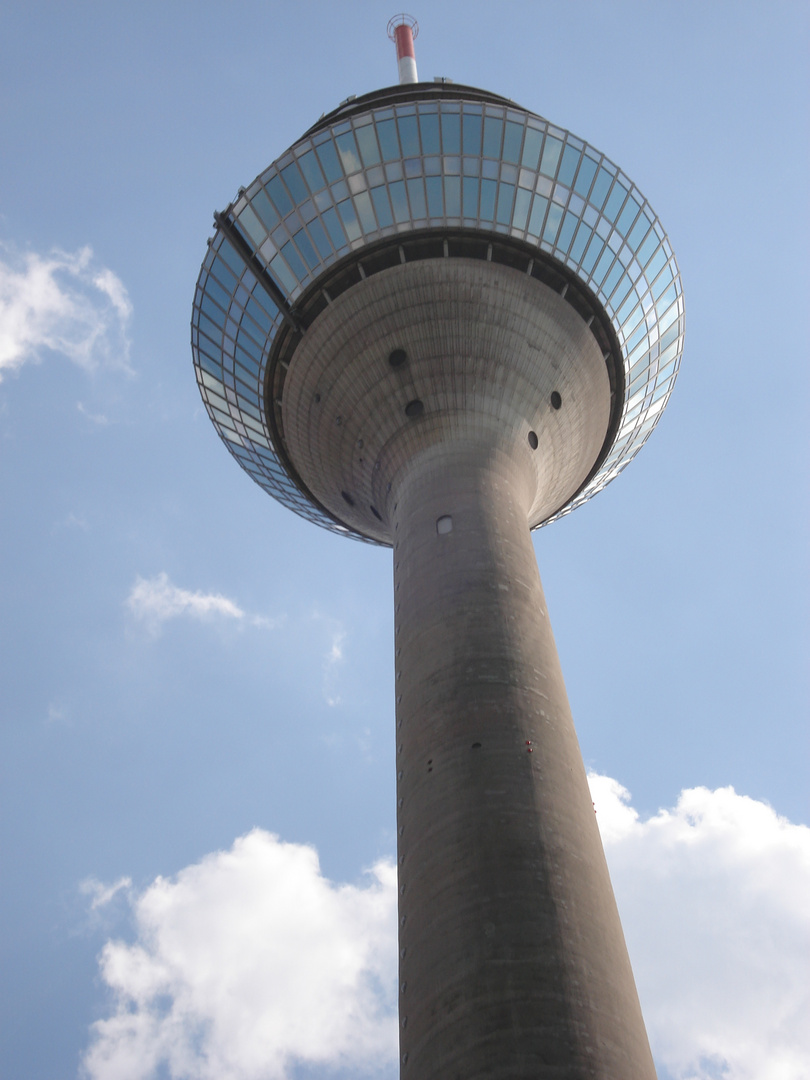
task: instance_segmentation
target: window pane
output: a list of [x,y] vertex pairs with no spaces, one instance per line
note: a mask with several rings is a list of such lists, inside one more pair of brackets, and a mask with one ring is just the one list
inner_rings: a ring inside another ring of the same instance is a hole
[[461,148],[460,135],[460,116],[456,113],[443,113],[441,120],[442,141],[444,153],[456,155],[460,153]]
[[479,116],[467,115],[465,114],[463,118],[463,151],[465,155],[472,155],[479,156],[481,153],[482,137],[482,118]]
[[396,159],[400,156],[399,147],[395,124],[393,120],[386,120],[377,123],[377,132],[382,152],[383,160],[388,161]]
[[[467,218],[477,218],[478,214],[478,205],[479,183],[478,179],[473,177],[465,177],[463,180],[462,190],[463,202],[463,216]],[[480,131],[480,118],[469,118],[478,120]]]
[[541,228],[548,206],[548,199],[540,195],[535,195],[528,230],[532,236],[539,238]]
[[358,153],[353,133],[349,131],[337,137],[336,140],[338,150],[343,168],[347,175],[359,171],[361,167]]
[[331,252],[331,247],[328,240],[323,226],[319,220],[315,218],[308,226],[309,233],[313,240],[322,258],[326,258]]
[[299,203],[305,201],[309,193],[297,165],[294,161],[282,171],[281,175],[291,194],[295,203]]
[[364,166],[367,167],[380,163],[380,157],[373,126],[369,124],[357,129],[356,134],[362,160]]
[[398,181],[390,185],[391,200],[393,204],[395,220],[399,223],[404,222],[409,220],[410,216],[404,181]]
[[443,212],[441,177],[429,177],[425,180],[427,191],[428,209],[430,217],[443,217]]
[[531,128],[527,128],[521,161],[521,165],[532,170],[537,170],[543,138],[543,133]]
[[334,247],[338,250],[345,245],[346,239],[336,212],[334,208],[330,208],[324,212],[322,216],[324,224]]
[[579,219],[571,211],[567,212],[557,241],[557,245],[562,251],[567,252],[576,227]]
[[495,180],[484,179],[481,183],[481,201],[480,216],[483,221],[493,221],[494,217],[497,184]]
[[485,117],[484,122],[484,138],[483,142],[484,146],[483,152],[485,157],[498,158],[500,157],[502,135],[503,129],[503,121],[492,117]]
[[371,190],[371,195],[376,215],[381,227],[389,226],[393,224],[393,220],[388,200],[387,190],[385,186],[379,186]]
[[583,222],[579,226],[575,239],[570,251],[571,258],[578,262],[593,231]]
[[568,187],[572,185],[577,165],[581,156],[581,152],[570,145],[566,145],[560,167],[558,178],[558,182]]
[[342,177],[342,172],[333,143],[331,141],[323,144],[317,148],[317,156],[327,179],[328,183],[333,183]]
[[309,151],[299,159],[299,165],[302,171],[311,192],[315,192],[324,186],[324,179],[322,173],[315,156],[314,151]]
[[274,176],[266,186],[268,193],[281,217],[283,217],[293,209],[292,204],[287,193],[278,176]]
[[496,221],[501,224],[509,224],[511,220],[511,212],[515,189],[515,185],[501,182],[498,193]]
[[407,186],[411,207],[413,217],[418,219],[427,217],[424,188],[421,178],[407,180]]
[[635,220],[640,208],[637,202],[632,197],[628,199],[626,204],[622,211],[617,223],[617,229],[622,235],[626,236],[630,230],[632,225]]
[[414,157],[420,155],[420,149],[416,116],[403,116],[398,118],[398,124],[403,157]]
[[519,162],[521,145],[523,136],[523,125],[508,120],[505,127],[503,153],[502,158],[508,162],[516,164]]
[[361,192],[354,197],[355,205],[362,227],[363,232],[367,233],[376,231],[378,227],[376,221],[368,192]]
[[251,205],[270,233],[279,221],[279,217],[275,209],[272,205],[265,191],[261,188],[251,201]]
[[522,230],[525,229],[532,195],[531,191],[520,187],[517,192],[512,220],[513,226]]
[[439,131],[438,115],[432,114],[430,115],[423,115],[419,117],[419,123],[421,132],[423,152],[426,155],[440,154]]
[[574,189],[581,197],[586,198],[597,169],[597,163],[587,156],[583,156]]
[[445,212],[447,217],[461,217],[460,196],[460,178],[457,176],[447,176],[444,178],[445,200]]
[[543,239],[549,243],[554,243],[557,233],[562,215],[562,207],[555,203],[551,203],[543,233]]
[[601,210],[606,196],[613,178],[604,168],[600,168],[598,175],[594,184],[592,192],[590,197],[590,201],[597,209]]
[[300,280],[307,276],[307,271],[301,258],[290,240],[281,249],[282,254],[298,279]]
[[315,269],[320,261],[309,238],[304,230],[300,230],[294,235],[293,239],[310,271]]
[[554,177],[562,148],[561,141],[551,136],[547,136],[543,152],[540,170],[542,174],[552,178]]
[[625,199],[627,193],[622,185],[617,182],[615,182],[607,202],[603,211],[604,215],[609,221],[614,222]]

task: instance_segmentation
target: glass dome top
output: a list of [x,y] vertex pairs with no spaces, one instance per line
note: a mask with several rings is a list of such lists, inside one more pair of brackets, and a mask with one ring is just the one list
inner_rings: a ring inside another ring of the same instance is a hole
[[416,84],[408,94],[381,91],[327,116],[264,172],[217,219],[217,228],[202,266],[194,298],[191,335],[197,381],[209,416],[232,454],[260,486],[292,510],[331,530],[365,540],[324,511],[295,482],[266,415],[265,390],[274,343],[283,324],[297,324],[296,303],[311,294],[316,281],[346,260],[358,260],[363,251],[431,232],[475,235],[496,242],[508,238],[555,262],[589,290],[608,318],[621,354],[625,389],[613,440],[598,468],[576,496],[543,524],[570,512],[608,484],[635,456],[660,418],[675,382],[683,346],[684,312],[680,274],[666,235],[645,198],[615,164],[583,141],[511,103],[471,88]]

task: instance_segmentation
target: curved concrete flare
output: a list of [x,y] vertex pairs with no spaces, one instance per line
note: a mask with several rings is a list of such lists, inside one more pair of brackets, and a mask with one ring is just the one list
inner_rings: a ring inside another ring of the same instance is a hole
[[314,320],[295,350],[285,382],[282,406],[287,451],[304,484],[322,505],[357,532],[390,544],[392,508],[398,486],[413,461],[432,447],[461,443],[503,450],[524,459],[533,486],[527,516],[534,527],[566,503],[585,482],[603,445],[610,416],[610,385],[603,354],[585,322],[558,294],[523,272],[473,259],[451,258],[409,263],[381,272],[347,290]]

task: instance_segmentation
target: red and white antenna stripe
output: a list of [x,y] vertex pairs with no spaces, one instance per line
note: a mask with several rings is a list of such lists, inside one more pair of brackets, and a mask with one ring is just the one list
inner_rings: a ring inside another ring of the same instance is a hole
[[418,82],[418,78],[415,58],[414,41],[418,34],[418,24],[415,18],[407,14],[403,13],[393,17],[389,22],[387,28],[389,37],[396,45],[399,79],[399,84],[414,83]]

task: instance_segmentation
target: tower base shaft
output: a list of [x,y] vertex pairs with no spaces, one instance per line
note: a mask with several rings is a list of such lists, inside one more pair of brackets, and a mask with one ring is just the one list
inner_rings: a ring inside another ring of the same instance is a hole
[[435,446],[417,457],[397,487],[394,530],[397,728],[401,1076],[406,1080],[586,1080],[655,1080],[654,1068],[547,612],[527,519],[535,481],[526,466],[526,451],[460,442]]

